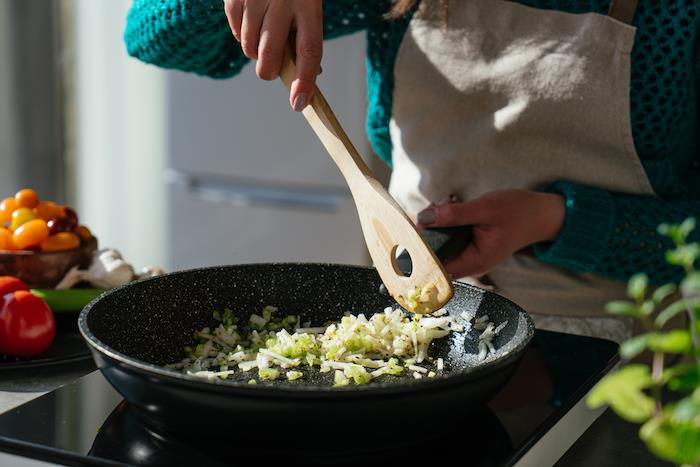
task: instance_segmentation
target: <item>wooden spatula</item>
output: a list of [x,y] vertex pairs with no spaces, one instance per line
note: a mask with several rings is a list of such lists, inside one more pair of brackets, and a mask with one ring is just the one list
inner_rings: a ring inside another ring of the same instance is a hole
[[[349,139],[320,90],[316,86],[311,103],[303,111],[304,116],[342,173],[349,187],[355,202],[368,250],[379,274],[391,296],[403,307],[417,313],[428,313],[443,307],[452,297],[453,291],[450,279],[432,251],[426,244],[406,214],[373,175]],[[280,77],[289,89],[297,73],[291,50],[287,48]],[[406,248],[411,258],[412,272],[408,278],[402,273],[395,259],[398,247]]]

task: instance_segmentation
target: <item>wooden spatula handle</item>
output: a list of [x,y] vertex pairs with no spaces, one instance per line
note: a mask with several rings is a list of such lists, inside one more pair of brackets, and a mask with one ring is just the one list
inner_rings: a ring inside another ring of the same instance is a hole
[[[311,101],[303,111],[304,116],[342,173],[351,191],[356,204],[366,243],[374,264],[389,292],[402,306],[423,313],[436,310],[445,304],[452,296],[452,285],[442,265],[415,229],[409,218],[381,184],[372,175],[370,170],[348,137],[320,90],[316,86]],[[290,90],[296,77],[296,68],[291,47],[287,47],[280,75],[281,79]],[[396,260],[396,251],[399,246],[405,247],[413,259],[413,269],[409,277],[403,274]],[[426,291],[420,297],[428,297],[418,306],[411,306],[416,289]]]
[[[314,91],[312,99],[308,106],[304,109],[303,114],[339,168],[350,185],[351,191],[353,181],[358,181],[358,176],[373,178],[371,171],[347,135],[324,96],[318,87],[314,86]],[[289,90],[296,77],[296,68],[290,46],[286,52],[280,76],[282,80]]]

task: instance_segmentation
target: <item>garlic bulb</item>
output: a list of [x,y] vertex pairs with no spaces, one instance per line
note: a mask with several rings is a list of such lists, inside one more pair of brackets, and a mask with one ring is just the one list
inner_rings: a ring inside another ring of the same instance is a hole
[[107,289],[113,288],[127,283],[135,279],[135,273],[131,265],[125,261],[117,250],[113,249],[104,249],[94,253],[91,264],[87,270],[80,270],[77,266],[71,269],[56,287],[56,289],[68,289],[83,281],[90,283],[93,287]]

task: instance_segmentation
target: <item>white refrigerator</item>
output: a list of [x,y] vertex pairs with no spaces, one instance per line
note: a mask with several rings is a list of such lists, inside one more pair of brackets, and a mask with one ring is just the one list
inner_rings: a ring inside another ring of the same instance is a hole
[[[168,165],[167,169],[170,248],[169,255],[172,268],[187,268],[199,265],[278,261],[311,261],[366,264],[367,256],[353,201],[338,170],[302,116],[289,109],[287,92],[280,81],[261,82],[255,75],[252,63],[236,79],[221,81],[209,80],[181,73],[173,73],[168,76]],[[352,139],[362,153],[369,153],[364,131],[364,117],[366,106],[362,35],[328,42],[319,84]]]

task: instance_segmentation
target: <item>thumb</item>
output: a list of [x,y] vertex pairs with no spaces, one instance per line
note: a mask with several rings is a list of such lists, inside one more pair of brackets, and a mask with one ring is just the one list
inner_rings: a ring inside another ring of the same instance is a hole
[[478,199],[467,202],[432,205],[417,214],[417,222],[424,227],[446,227],[468,225],[485,223],[489,212],[485,208],[485,204]]

